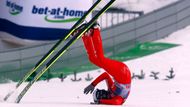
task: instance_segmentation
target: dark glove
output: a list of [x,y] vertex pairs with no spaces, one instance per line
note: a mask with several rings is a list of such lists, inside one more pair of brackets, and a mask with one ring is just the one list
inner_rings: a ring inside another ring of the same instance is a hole
[[88,94],[89,92],[92,93],[95,87],[91,84],[87,86],[84,90],[84,94]]

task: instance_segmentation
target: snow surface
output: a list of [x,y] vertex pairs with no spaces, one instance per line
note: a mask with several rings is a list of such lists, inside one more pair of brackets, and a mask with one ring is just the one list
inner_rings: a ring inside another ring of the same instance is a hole
[[[190,62],[189,57],[190,59],[190,35],[189,37],[190,31],[190,27],[185,28],[185,29],[175,32],[168,37],[154,42],[158,42],[173,43],[180,44],[180,46],[167,50],[137,59],[132,60],[125,62],[129,67],[132,72],[139,75],[142,69],[146,74],[145,79],[143,80],[134,79],[132,82],[132,86],[131,93],[129,97],[126,101],[121,107],[169,107],[167,106],[176,107],[189,107],[190,85],[189,80],[190,82],[190,71],[189,73],[190,65],[189,67]],[[92,106],[107,107],[113,107],[106,105],[90,105],[89,102],[93,101],[92,95],[83,95],[83,89],[91,83],[84,80],[88,72],[94,78],[104,72],[101,68],[101,72],[98,70],[77,74],[77,78],[82,78],[82,81],[78,82],[71,82],[70,78],[73,78],[73,75],[69,76],[62,82],[58,79],[53,79],[49,82],[45,81],[40,81],[34,84],[30,90],[27,93],[19,104],[8,102],[3,102],[4,96],[13,89],[16,83],[0,84],[0,107],[78,107],[88,107]],[[171,80],[164,80],[169,73],[171,66],[174,70],[175,78]],[[149,77],[151,71],[160,72],[158,80],[155,80],[151,77]],[[106,88],[105,81],[97,86],[97,88]],[[170,1],[166,0],[164,1]]]

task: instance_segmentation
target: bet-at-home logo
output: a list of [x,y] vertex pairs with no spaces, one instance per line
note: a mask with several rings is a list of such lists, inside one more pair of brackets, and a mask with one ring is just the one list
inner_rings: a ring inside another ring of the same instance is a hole
[[42,7],[44,8],[40,7],[37,7],[35,4],[32,9],[32,14],[40,15],[44,15],[45,17],[44,16],[45,21],[53,23],[66,23],[78,21],[80,18],[81,17],[85,14],[86,11],[77,10],[69,9],[65,7],[66,8],[59,8],[61,7],[56,8]]
[[23,10],[23,6],[21,6],[15,3],[16,2],[6,1],[6,6],[9,7],[9,13],[12,15],[16,15],[20,14]]

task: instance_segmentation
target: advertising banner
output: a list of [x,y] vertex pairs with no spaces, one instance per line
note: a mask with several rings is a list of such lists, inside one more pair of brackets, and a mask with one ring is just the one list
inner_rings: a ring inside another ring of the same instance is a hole
[[24,39],[45,40],[53,40],[58,39],[66,33],[79,19],[90,7],[92,4],[92,0],[0,0],[0,31],[9,33],[10,34]]

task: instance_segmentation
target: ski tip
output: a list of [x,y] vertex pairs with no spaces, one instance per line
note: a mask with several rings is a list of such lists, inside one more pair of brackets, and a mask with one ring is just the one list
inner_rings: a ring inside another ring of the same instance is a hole
[[15,92],[13,91],[9,92],[3,99],[3,101],[7,101],[7,99]]

